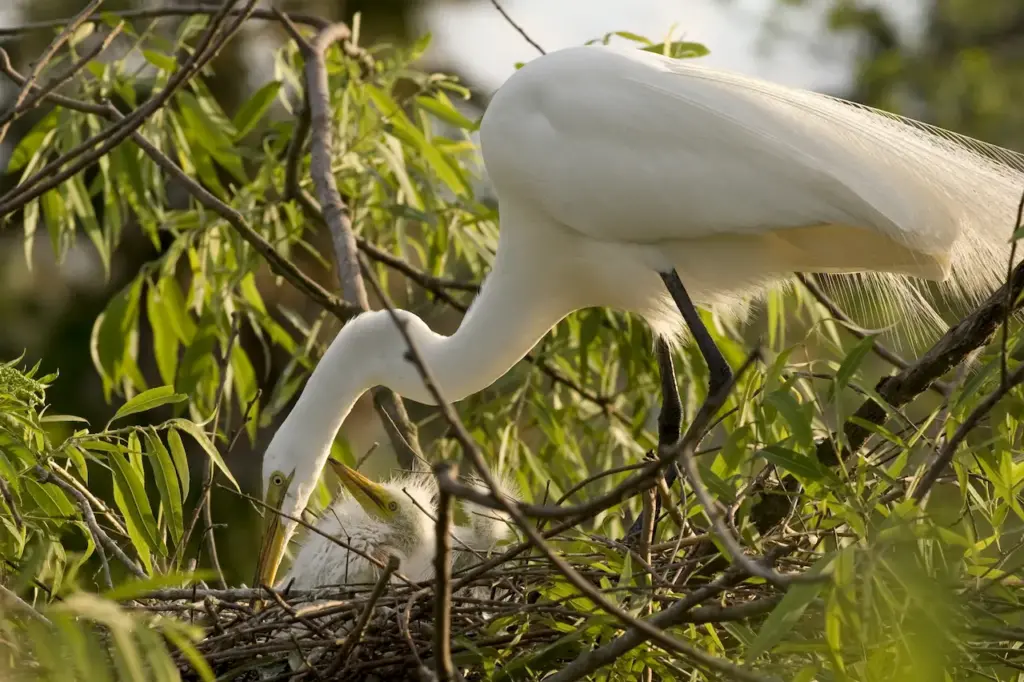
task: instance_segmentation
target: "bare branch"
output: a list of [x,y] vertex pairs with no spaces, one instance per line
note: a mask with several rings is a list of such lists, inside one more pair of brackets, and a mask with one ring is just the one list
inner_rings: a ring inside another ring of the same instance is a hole
[[39,465],[34,465],[33,470],[40,483],[52,483],[60,488],[74,499],[92,536],[98,552],[104,565],[104,579],[107,587],[112,589],[113,585],[104,549],[108,550],[135,575],[140,578],[147,578],[146,573],[115,543],[108,536],[99,525],[92,508],[88,501],[76,488],[66,482],[59,476]]
[[41,54],[38,58],[26,81],[22,86],[11,108],[11,115],[0,123],[0,144],[4,141],[11,123],[19,110],[29,97],[32,88],[46,66],[59,50],[82,24],[86,22],[104,0],[90,0],[82,11],[67,23],[58,35]]
[[[450,601],[452,593],[451,584],[451,549],[452,498],[444,489],[439,489],[436,528],[435,568],[434,647],[435,670],[440,682],[451,682],[455,675],[451,652],[451,606]],[[433,468],[438,479],[457,476],[457,467],[449,462],[440,462]]]
[[546,54],[545,50],[535,41],[531,38],[521,26],[514,21],[497,0],[490,0],[495,9],[499,12],[509,25],[520,34],[521,37],[533,47],[542,55]]
[[915,487],[912,496],[915,501],[920,502],[927,494],[952,461],[958,447],[978,424],[991,410],[999,400],[1003,398],[1010,390],[1024,382],[1024,365],[1021,365],[1001,381],[997,389],[980,402],[957,429],[949,440],[945,443],[933,462]]

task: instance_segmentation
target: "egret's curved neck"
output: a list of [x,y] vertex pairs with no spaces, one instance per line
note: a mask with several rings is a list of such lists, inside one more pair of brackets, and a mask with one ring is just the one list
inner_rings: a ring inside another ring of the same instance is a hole
[[[524,357],[556,323],[582,305],[572,297],[573,287],[565,285],[563,269],[546,264],[546,254],[529,249],[529,241],[502,240],[492,270],[455,334],[447,337],[432,332],[417,319],[406,327],[446,401],[456,402],[491,385]],[[395,325],[381,311],[353,320],[342,329],[324,355],[275,439],[281,438],[280,444],[304,450],[293,454],[304,459],[311,469],[296,475],[296,481],[311,477],[314,483],[328,457],[333,440],[360,395],[377,385],[384,385],[404,397],[429,405],[435,402],[416,367],[404,357],[409,347]]]
[[[550,272],[522,270],[514,253],[500,251],[495,265],[456,332],[448,337],[430,333],[414,339],[445,400],[455,402],[489,387],[529,353],[552,327],[578,307]],[[407,361],[392,365],[381,382],[401,395],[417,402],[434,405],[435,400],[422,381],[416,367]]]

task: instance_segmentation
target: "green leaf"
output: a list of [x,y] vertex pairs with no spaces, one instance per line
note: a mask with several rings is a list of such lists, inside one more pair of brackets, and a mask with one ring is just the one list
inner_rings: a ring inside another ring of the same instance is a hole
[[179,649],[184,657],[188,660],[192,670],[196,672],[204,682],[215,682],[215,676],[208,663],[196,648],[184,630],[185,624],[170,620],[164,623],[163,633],[171,643]]
[[136,599],[153,591],[165,588],[178,588],[189,585],[210,577],[211,572],[207,571],[193,572],[177,572],[142,578],[132,577],[119,584],[112,589],[103,592],[99,595],[105,599],[116,602],[121,602]]
[[138,306],[142,280],[137,278],[111,299],[103,313],[98,316],[94,324],[90,341],[90,351],[95,366],[103,380],[105,398],[109,399],[113,386],[129,375],[134,380],[142,380],[134,360],[137,350],[137,339]]
[[770,393],[765,398],[765,402],[771,405],[783,416],[790,428],[790,432],[800,446],[806,448],[813,447],[813,436],[811,426],[811,417],[808,413],[807,406],[799,404],[789,390],[784,388]]
[[415,97],[417,105],[436,116],[443,121],[459,128],[471,131],[476,131],[479,127],[478,123],[471,120],[456,109],[449,102],[443,101],[443,96],[439,93],[436,97],[420,96]]
[[853,376],[862,363],[866,355],[872,350],[876,335],[869,335],[862,339],[845,357],[836,373],[835,380],[837,388],[841,389],[846,387]]
[[832,478],[832,474],[813,456],[795,451],[776,445],[770,445],[759,451],[760,455],[773,464],[810,481],[822,481]]
[[154,354],[160,376],[166,385],[173,385],[177,366],[179,339],[175,332],[164,301],[162,299],[159,288],[150,284],[146,301],[147,311],[147,317],[153,334],[152,338]]
[[272,81],[259,89],[239,110],[233,118],[233,124],[237,131],[234,137],[236,141],[246,136],[256,125],[273,103],[283,85],[283,81]]
[[206,452],[217,467],[233,485],[237,491],[241,489],[214,445],[198,425],[189,420],[177,418],[170,421],[169,424],[174,427],[186,432],[194,438]]
[[671,41],[673,42],[661,43],[652,45],[642,48],[642,50],[670,57],[675,59],[703,57],[710,54],[710,50],[704,45],[700,43],[684,41]]
[[143,392],[134,397],[119,408],[110,423],[127,416],[156,408],[163,405],[185,401],[189,398],[183,394],[175,393],[172,386],[161,386]]
[[137,534],[145,544],[141,547],[133,536],[133,541],[141,557],[145,548],[163,556],[163,549],[157,535],[156,522],[145,488],[143,480],[121,453],[110,453],[108,457],[113,477],[115,493],[115,501],[124,516],[130,536]]
[[44,512],[56,521],[61,520],[65,517],[69,518],[76,518],[78,514],[76,509],[67,498],[63,490],[51,483],[41,484],[29,477],[24,477],[22,481],[28,493]]
[[165,515],[173,542],[176,546],[183,536],[183,515],[182,504],[183,500],[175,467],[167,448],[163,444],[158,435],[147,430],[145,434],[147,443],[147,451],[153,466],[154,476],[161,498],[161,506]]
[[151,50],[142,50],[143,57],[151,64],[159,69],[169,73],[177,70],[177,62],[173,57],[157,51]]
[[[748,648],[745,656],[746,662],[751,663],[778,644],[796,624],[806,609],[817,597],[826,586],[826,582],[793,583],[779,604],[764,622],[755,639]],[[807,571],[807,575],[819,575],[833,559],[833,555],[827,555],[821,559]]]
[[187,456],[179,433],[173,428],[168,431],[167,441],[170,447],[170,452],[176,468],[181,486],[182,496],[182,500],[187,499],[189,491],[190,473]]

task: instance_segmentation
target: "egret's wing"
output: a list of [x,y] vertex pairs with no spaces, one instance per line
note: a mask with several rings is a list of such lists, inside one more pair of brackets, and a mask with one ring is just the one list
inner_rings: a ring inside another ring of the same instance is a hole
[[[865,228],[887,237],[878,243],[897,243],[934,260],[953,275],[946,286],[971,298],[994,287],[1005,272],[1008,245],[1024,180],[1024,156],[956,134],[823,95],[802,91],[636,50],[583,47],[560,51],[522,67],[495,95],[481,131],[485,162],[499,192],[529,199],[536,208],[560,223],[596,239],[613,242],[652,243],[825,225]],[[904,277],[874,273],[860,280],[896,289],[896,303],[911,303],[920,295]]]

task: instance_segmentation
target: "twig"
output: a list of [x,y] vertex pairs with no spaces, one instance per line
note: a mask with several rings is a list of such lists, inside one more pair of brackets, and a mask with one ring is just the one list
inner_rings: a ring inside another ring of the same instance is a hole
[[[348,304],[327,291],[303,272],[292,262],[278,253],[273,246],[249,225],[242,214],[223,202],[189,177],[178,165],[153,145],[136,130],[130,133],[131,139],[166,172],[177,181],[205,207],[224,218],[229,225],[265,259],[273,272],[285,279],[303,294],[342,321],[346,321],[361,311],[358,307]],[[114,106],[93,104],[57,94],[51,94],[47,97],[60,105],[79,111],[98,114],[117,122],[127,120]],[[23,77],[1,60],[4,54],[0,53],[0,70],[17,82],[23,82]]]
[[[200,501],[203,517],[203,529],[211,564],[215,571],[221,589],[227,589],[227,583],[219,559],[212,516],[212,488],[215,478],[215,469],[212,457],[207,459],[204,474],[202,494]],[[240,331],[240,319],[236,314],[232,320],[232,326],[225,350],[219,360],[220,378],[215,398],[212,431],[213,443],[216,441],[230,366],[230,359]],[[180,546],[185,547],[195,524],[194,515],[187,535],[183,536]]]
[[[69,81],[99,55],[106,50],[123,29],[123,23],[112,28],[100,43],[88,50],[63,73],[53,78],[44,86],[37,86],[30,75],[23,85],[22,92],[34,91],[32,95],[26,98],[20,106],[11,108],[8,112],[0,117],[0,141],[3,141],[3,126],[7,126],[18,117],[35,107],[50,93],[61,85]],[[5,54],[4,60],[9,61],[9,57]]]
[[8,509],[18,531],[21,531],[24,527],[23,520],[5,479],[0,476],[0,493]]
[[940,450],[934,461],[922,477],[912,493],[912,498],[919,503],[923,499],[952,460],[959,446],[969,434],[997,403],[1001,399],[1012,389],[1024,381],[1024,365],[1023,364],[1002,380],[996,389],[977,405]]
[[[1013,270],[1008,281],[975,310],[954,326],[925,354],[906,369],[884,378],[876,386],[876,391],[890,406],[899,407],[911,401],[936,380],[978,348],[988,343],[1007,314],[1018,308],[1018,299],[1024,287],[1024,263],[1019,263]],[[872,432],[867,428],[853,421],[854,418],[872,424],[882,424],[889,412],[871,398],[862,403],[842,428],[847,446],[843,456],[858,451]],[[832,438],[818,444],[817,457],[823,464],[834,465],[840,463]]]
[[389,555],[388,561],[362,611],[354,627],[347,635],[344,642],[339,650],[335,661],[325,675],[329,679],[333,679],[350,654],[360,638],[368,622],[377,603],[387,586],[392,574],[398,570],[401,561],[395,555]]
[[[489,488],[491,495],[513,519],[530,541],[571,584],[595,604],[625,624],[640,629],[661,647],[698,662],[709,669],[741,680],[761,682],[764,678],[727,661],[715,657],[636,618],[608,599],[582,576],[567,562],[552,550],[516,505],[511,503],[498,493],[499,488],[471,437],[437,388],[430,370],[425,365],[413,340],[392,306],[388,305],[388,310],[396,327],[402,335],[409,349],[407,357],[414,365],[461,446],[465,455],[469,457],[480,476]],[[724,400],[733,386],[734,380],[727,384],[716,394],[710,397],[706,404]],[[450,491],[458,484],[449,476],[439,478],[439,486],[449,486]],[[378,295],[384,298],[383,292],[372,276],[370,280]]]
[[90,0],[82,11],[69,21],[57,36],[42,53],[38,58],[26,81],[22,86],[11,107],[12,115],[0,124],[0,144],[4,140],[16,113],[30,95],[31,90],[44,69],[57,52],[83,23],[85,23],[101,4],[104,0]]
[[760,563],[746,555],[743,547],[732,535],[724,520],[724,516],[718,504],[711,496],[703,482],[695,460],[690,454],[681,457],[681,463],[694,493],[711,523],[713,532],[725,548],[731,560],[740,565],[747,574],[759,577],[780,588],[785,588],[794,583],[823,582],[831,579],[831,575],[791,574],[780,574],[769,566]]
[[[1010,310],[1012,309],[1014,301],[1010,298],[1011,294],[1008,290],[1006,305],[1002,322],[1002,331],[1000,361],[1001,377],[1001,382],[1006,382],[1008,378],[1008,369],[1007,360]],[[1011,276],[1018,245],[1017,231],[1021,228],[1024,215],[1024,192],[1022,192],[1017,211],[1013,229],[1011,235],[1011,247],[1007,265],[1007,282]]]
[[[583,678],[611,663],[649,638],[636,629],[631,629],[612,641],[593,651],[586,651],[556,674],[548,678],[548,682],[569,682]],[[673,605],[643,622],[665,629],[684,622],[688,612],[701,603],[730,587],[742,581],[746,576],[741,567],[734,567],[704,587],[677,601]],[[774,560],[788,550],[779,549],[768,555],[767,559]],[[762,679],[757,675],[753,679]]]
[[538,51],[542,55],[546,54],[545,50],[527,34],[525,30],[512,19],[499,3],[498,0],[490,0],[495,9],[499,12],[509,25],[520,34],[521,37]]
[[43,615],[11,590],[0,584],[0,601],[6,602],[7,606],[24,613],[31,618],[47,626],[52,626],[52,623]]
[[628,478],[612,490],[585,503],[569,507],[561,506],[529,504],[517,501],[513,503],[496,499],[493,494],[483,493],[476,489],[453,480],[445,483],[452,494],[492,509],[505,510],[507,504],[513,504],[519,512],[531,517],[559,519],[592,516],[620,503],[654,484],[659,474],[683,457],[693,455],[696,446],[704,436],[712,418],[724,403],[736,383],[759,357],[759,353],[755,350],[735,373],[731,381],[720,390],[708,397],[691,422],[685,435],[672,446],[660,449],[658,456],[642,466],[640,473]]
[[[454,677],[454,668],[451,653],[451,580],[452,566],[450,561],[452,546],[450,532],[452,520],[452,498],[444,489],[439,487],[436,527],[435,574],[434,627],[434,656],[436,673],[440,682],[451,682]],[[457,466],[449,462],[439,462],[434,468],[434,472],[438,479],[457,476]]]
[[[153,19],[177,17],[208,16],[219,13],[221,8],[208,4],[203,5],[185,5],[143,9],[109,10],[102,15],[128,19]],[[0,27],[0,38],[17,36],[29,32],[54,28],[66,25],[72,19],[64,18],[21,24],[16,26]],[[243,9],[230,9],[227,15],[244,16],[250,19],[269,21],[280,21],[280,17],[274,11],[265,9],[256,9],[249,12]],[[290,12],[287,16],[291,22],[316,28],[322,28],[330,24],[327,20],[313,15]],[[102,22],[104,17],[90,17],[86,21],[93,24]]]
[[104,548],[108,550],[136,576],[144,579],[149,577],[116,543],[114,543],[98,524],[91,506],[83,495],[75,488],[38,464],[32,469],[40,483],[52,483],[74,498],[93,537],[95,546],[103,564],[105,585],[110,589],[114,588]]
[[[325,61],[326,50],[335,42],[348,40],[352,32],[343,24],[335,24],[321,30],[314,39],[306,56],[305,72],[311,144],[310,171],[319,202],[323,219],[328,227],[334,248],[336,268],[343,296],[362,311],[371,310],[360,268],[357,245],[352,229],[349,212],[338,190],[331,165],[333,156],[333,138],[327,69]],[[400,398],[388,389],[379,387],[375,392],[375,404],[399,458],[411,468],[413,461],[422,456],[415,427],[411,422]],[[294,156],[301,147],[300,139],[289,150],[289,167],[294,182]],[[303,116],[300,116],[299,129],[303,128]]]
[[[58,186],[107,154],[141,127],[149,117],[162,107],[176,91],[214,57],[224,43],[238,30],[246,15],[242,14],[222,32],[219,41],[213,41],[214,36],[219,30],[235,0],[225,0],[224,4],[214,16],[197,43],[194,53],[182,66],[171,75],[163,89],[151,97],[127,116],[118,116],[117,125],[105,129],[48,164],[0,198],[0,217],[6,216],[51,189]],[[247,0],[246,11],[252,10],[256,0]]]

